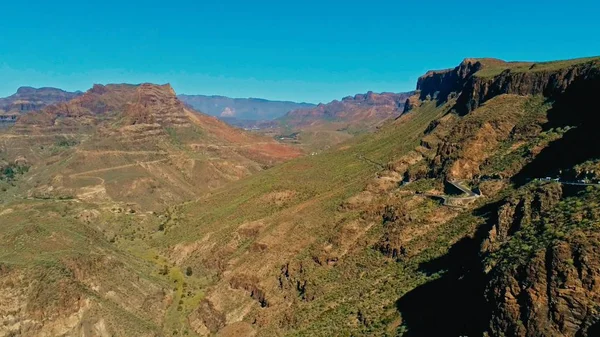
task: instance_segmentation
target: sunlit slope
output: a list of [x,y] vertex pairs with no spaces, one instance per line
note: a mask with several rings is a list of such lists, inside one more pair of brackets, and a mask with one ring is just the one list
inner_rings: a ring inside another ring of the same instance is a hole
[[31,168],[17,192],[28,197],[74,199],[106,203],[115,202],[136,204],[139,208],[150,209],[162,208],[167,205],[193,199],[228,182],[236,180],[300,155],[300,151],[278,143],[271,139],[233,128],[214,118],[188,109],[176,97],[170,86],[143,84],[138,86],[128,85],[97,86],[76,99],[24,115],[14,127],[0,134],[1,154],[7,162],[19,160]]
[[[437,107],[433,104],[425,104],[420,109],[403,116],[375,134],[363,137],[334,150],[322,154],[296,159],[228,186],[212,195],[197,201],[170,209],[171,220],[166,222],[164,236],[156,236],[151,243],[179,265],[188,265],[206,275],[212,275],[215,282],[207,291],[207,302],[219,312],[230,313],[245,321],[256,315],[265,320],[264,324],[271,326],[287,305],[286,295],[278,289],[278,275],[282,265],[304,260],[323,253],[321,264],[328,265],[327,254],[321,251],[339,230],[351,232],[348,239],[330,255],[336,259],[341,258],[347,250],[361,243],[371,224],[359,222],[360,212],[337,212],[344,201],[361,190],[387,162],[400,157],[416,147],[426,128],[433,120],[446,112],[446,106]],[[248,291],[256,294],[250,298]]]

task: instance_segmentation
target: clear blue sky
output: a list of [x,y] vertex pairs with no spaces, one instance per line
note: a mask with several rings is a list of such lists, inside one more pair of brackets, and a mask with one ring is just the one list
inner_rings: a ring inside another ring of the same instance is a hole
[[600,4],[596,1],[513,0],[497,1],[330,1],[326,0],[280,1],[221,0],[217,1],[131,1],[127,0],[81,1],[46,1],[8,0],[3,2],[0,23],[0,96],[12,95],[18,86],[55,86],[70,90],[87,90],[93,83],[142,82],[171,83],[178,93],[197,94],[217,94],[239,97],[257,97],[314,102],[326,101],[369,90],[401,92],[414,89],[417,77],[429,69],[454,67],[465,57],[494,57],[510,60],[531,60],[538,61],[600,55]]

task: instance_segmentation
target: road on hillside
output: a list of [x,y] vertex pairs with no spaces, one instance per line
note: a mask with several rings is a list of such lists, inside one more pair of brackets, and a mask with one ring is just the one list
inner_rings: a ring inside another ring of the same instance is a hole
[[481,197],[481,194],[477,194],[467,187],[461,184],[462,182],[463,181],[455,180],[448,180],[448,183],[452,185],[466,194],[470,196],[468,197],[464,197],[462,198],[477,197]]
[[555,179],[547,178],[535,178],[534,180],[544,181],[548,181],[548,182],[552,181],[565,185],[585,186],[600,186],[600,183],[588,183],[576,181],[563,181],[556,178]]

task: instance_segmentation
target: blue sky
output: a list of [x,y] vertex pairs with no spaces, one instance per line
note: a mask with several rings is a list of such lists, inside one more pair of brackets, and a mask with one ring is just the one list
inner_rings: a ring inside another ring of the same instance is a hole
[[600,4],[596,1],[519,1],[509,0],[493,2],[473,1],[339,1],[335,0],[271,1],[226,0],[216,1],[71,1],[13,1],[3,3],[0,24],[0,96],[12,95],[18,86],[55,86],[70,90],[87,90],[94,83],[137,83],[142,82],[171,83],[178,93],[197,94],[218,94],[237,97],[253,97],[314,102],[322,102],[365,91],[405,91],[414,89],[417,77],[430,69],[454,67],[465,57],[494,57],[510,60],[530,60],[539,61],[600,55]]

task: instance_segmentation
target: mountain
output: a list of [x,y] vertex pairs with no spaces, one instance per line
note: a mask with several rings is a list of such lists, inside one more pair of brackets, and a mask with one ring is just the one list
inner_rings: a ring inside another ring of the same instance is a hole
[[[179,101],[170,85],[141,84],[137,85],[96,85],[84,94],[69,101],[59,103],[22,115],[11,129],[1,136],[4,161],[20,160],[31,166],[30,173],[36,176],[36,180],[23,183],[20,187],[26,189],[28,197],[82,199],[109,203],[113,202],[128,203],[144,209],[151,209],[195,198],[229,181],[235,180],[301,154],[298,150],[282,145],[271,139],[233,128],[214,118],[192,110]],[[31,148],[27,153],[22,148]]]
[[372,131],[379,127],[387,120],[398,117],[403,111],[406,100],[414,93],[369,93],[345,97],[341,101],[335,100],[326,104],[321,104],[312,108],[305,108],[291,111],[276,120],[280,126],[270,125],[264,133],[272,135],[281,140],[296,143],[312,151],[318,151],[347,140],[356,135]]
[[[594,336],[598,330],[596,259],[600,258],[597,248],[600,152],[592,144],[600,143],[594,130],[598,117],[594,96],[600,85],[600,58],[544,63],[519,64],[469,58],[454,69],[429,73],[419,80],[418,90],[405,112],[373,134],[357,137],[329,151],[298,159],[226,186],[221,193],[177,209],[178,222],[166,234],[167,240],[155,245],[182,269],[188,266],[212,277],[202,302],[186,316],[192,329],[201,336],[216,333],[244,335],[403,335],[408,336],[457,335]],[[226,213],[235,204],[236,213]]]
[[376,124],[390,117],[398,117],[403,110],[406,100],[414,93],[383,93],[379,94],[371,92],[345,97],[341,101],[335,100],[326,104],[320,104],[313,108],[295,110],[289,112],[281,119],[288,125],[292,127],[301,127],[311,125],[325,121],[332,121],[347,122],[357,124]]
[[0,120],[4,119],[14,121],[14,119],[8,116],[16,116],[21,113],[34,110],[38,110],[44,107],[55,103],[68,101],[82,94],[81,92],[67,92],[63,90],[55,88],[44,88],[20,87],[15,94],[4,98],[0,98]]
[[181,101],[195,109],[213,116],[241,120],[255,121],[275,119],[282,116],[289,111],[302,108],[309,108],[315,105],[307,103],[299,103],[284,101],[273,101],[255,98],[232,98],[221,96],[189,95],[177,95]]
[[[196,155],[194,126],[211,141],[228,137],[233,130],[249,137],[257,137],[187,109],[166,86],[96,87],[73,103],[22,116],[9,133],[3,134],[2,157],[7,162],[2,172],[0,244],[0,333],[20,336],[164,336],[384,336],[596,336],[600,330],[599,291],[600,155],[600,134],[595,130],[600,115],[594,94],[600,91],[600,57],[552,62],[508,62],[492,59],[466,59],[455,68],[429,72],[418,80],[417,88],[397,118],[389,119],[372,132],[365,133],[316,154],[292,159],[227,183],[183,202],[162,198],[167,207],[143,211],[128,202],[162,197],[169,190],[165,183],[157,193],[137,192],[146,177],[174,179],[189,166],[158,167],[151,157],[117,162],[110,156],[73,158],[75,150],[127,151],[130,157],[159,149],[179,157]],[[82,179],[88,184],[123,186],[123,204],[79,195],[71,199],[48,194],[45,198],[28,197],[29,185],[44,184],[49,176],[53,182]],[[62,155],[49,144],[57,136],[80,142]],[[222,151],[252,148],[256,142],[220,141]],[[78,179],[70,173],[97,162],[113,167],[82,171]],[[208,152],[197,161],[218,156]],[[190,182],[203,176],[191,173]]]

